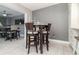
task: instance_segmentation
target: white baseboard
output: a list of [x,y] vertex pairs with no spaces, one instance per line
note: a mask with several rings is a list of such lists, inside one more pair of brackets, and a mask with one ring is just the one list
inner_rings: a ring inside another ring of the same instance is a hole
[[53,41],[61,43],[71,44],[69,43],[71,42],[59,40],[53,39],[49,39],[49,41]]

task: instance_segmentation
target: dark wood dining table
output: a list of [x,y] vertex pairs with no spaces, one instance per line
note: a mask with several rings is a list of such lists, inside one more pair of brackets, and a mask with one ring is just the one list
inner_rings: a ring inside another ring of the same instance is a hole
[[7,36],[6,35],[6,40],[11,40],[11,42],[13,38],[17,38],[17,30],[11,30],[6,32]]
[[49,25],[47,24],[34,24],[34,27],[39,27],[39,28],[40,40],[39,38],[40,42],[40,53],[43,54],[43,36],[42,31],[43,27],[47,27]]

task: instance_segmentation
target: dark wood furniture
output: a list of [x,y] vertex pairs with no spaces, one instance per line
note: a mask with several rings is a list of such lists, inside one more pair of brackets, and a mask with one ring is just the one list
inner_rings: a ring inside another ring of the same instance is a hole
[[[40,46],[40,52],[42,54],[43,53],[43,43],[44,43],[44,40],[46,42],[46,46],[47,46],[47,51],[49,46],[48,44],[49,41],[48,41],[49,31],[50,31],[51,24],[49,23],[49,24],[33,24],[33,23],[26,23],[26,49],[28,45],[28,54],[30,49],[30,43],[31,43],[31,39],[34,39],[35,41],[32,41],[37,43],[39,43]],[[38,32],[38,34],[33,34],[34,31]],[[31,34],[28,33],[29,32],[29,30],[32,32]],[[31,38],[31,36],[34,36],[34,38]],[[37,47],[38,44],[35,44],[35,45]],[[37,30],[37,26],[39,29]],[[46,31],[46,33],[44,33]],[[46,39],[44,39],[46,37]],[[37,48],[36,49],[37,50]],[[46,35],[46,36],[45,35]],[[45,37],[44,36],[45,36]],[[37,40],[36,39],[37,39]]]
[[11,31],[7,31],[6,34],[6,40],[8,40],[12,41],[12,39],[18,39],[17,34],[17,30],[9,30]]
[[[38,32],[39,30],[39,38],[40,48],[40,52],[42,55],[43,51],[43,46],[44,40],[44,36],[45,34],[47,39],[46,40],[47,51],[48,49],[48,37],[50,28],[50,24],[46,25],[48,24],[34,24],[34,27],[38,27],[39,28]],[[45,33],[43,33],[43,32],[45,28],[47,32]],[[36,31],[36,28],[35,29]]]
[[49,43],[48,38],[51,26],[51,24],[49,23],[47,24],[49,25],[44,27],[42,32],[43,36],[43,45],[45,43],[47,47],[47,52],[49,49]]
[[[28,23],[24,24],[26,25],[26,49],[28,46],[28,55],[30,51],[31,42],[34,42],[34,46],[36,47],[36,51],[38,54],[38,46],[37,48],[38,42],[38,32],[33,30],[33,23]],[[34,38],[31,38],[32,37]]]
[[4,27],[0,27],[0,37],[4,37],[5,39],[6,35],[6,32],[10,30],[10,28]]
[[12,31],[11,26],[3,26],[5,27],[0,27],[0,37],[6,38],[5,39],[5,41],[8,40],[12,41],[12,39],[18,39],[18,38],[20,31],[17,29],[13,30]]

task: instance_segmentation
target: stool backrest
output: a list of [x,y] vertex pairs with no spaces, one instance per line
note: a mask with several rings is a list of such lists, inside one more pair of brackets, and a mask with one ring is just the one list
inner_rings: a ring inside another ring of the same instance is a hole
[[48,31],[50,31],[51,27],[51,23],[48,23]]
[[26,30],[28,30],[32,31],[33,29],[33,23],[31,22],[27,23],[26,24]]

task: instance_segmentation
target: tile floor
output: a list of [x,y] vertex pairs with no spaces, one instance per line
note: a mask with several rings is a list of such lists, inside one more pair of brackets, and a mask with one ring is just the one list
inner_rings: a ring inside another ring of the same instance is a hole
[[[20,38],[19,40],[13,40],[12,42],[10,41],[5,41],[4,39],[0,38],[0,55],[27,55],[27,49],[25,49],[25,43],[24,39]],[[73,54],[72,51],[71,46],[70,48],[69,44],[65,43],[61,43],[53,40],[51,42],[50,40],[49,47],[49,51],[46,50],[46,46],[44,44],[44,48],[43,51],[44,51],[43,55],[72,55]],[[31,46],[30,53],[29,55],[40,55],[40,52],[36,53],[36,50],[34,46]]]

